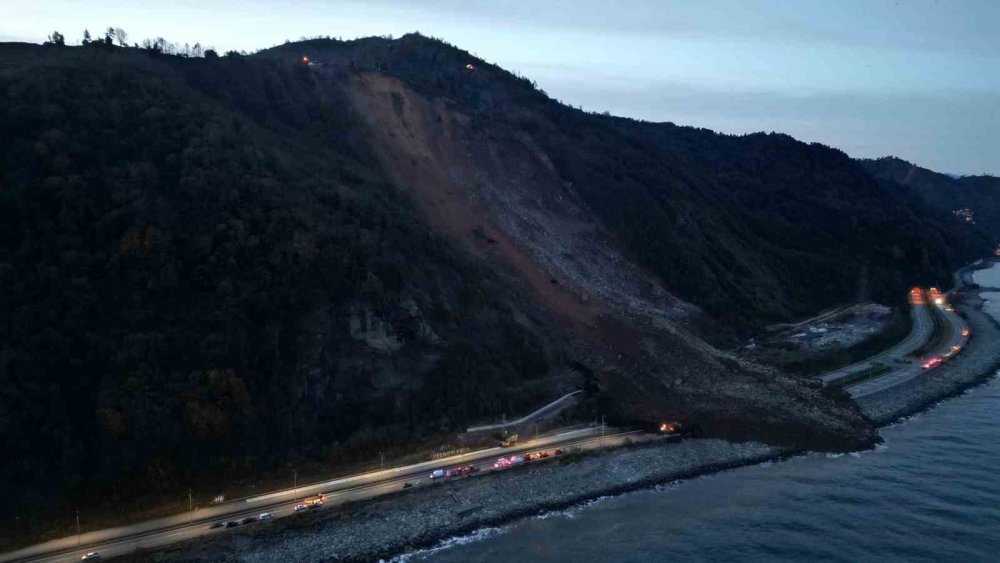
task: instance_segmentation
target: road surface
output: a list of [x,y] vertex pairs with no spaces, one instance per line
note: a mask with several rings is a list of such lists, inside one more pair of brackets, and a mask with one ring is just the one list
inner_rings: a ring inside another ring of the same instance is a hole
[[892,366],[899,360],[912,361],[908,356],[923,345],[931,335],[933,327],[933,319],[928,304],[922,302],[918,303],[911,302],[911,312],[913,320],[913,325],[909,334],[900,342],[894,346],[876,355],[851,365],[823,374],[820,378],[825,386],[870,368],[877,363]]
[[[924,358],[913,360],[905,366],[880,376],[869,379],[848,387],[847,390],[853,397],[857,398],[872,394],[908,381],[928,371],[939,368],[941,364],[929,370],[923,368]],[[936,312],[941,315],[945,322],[945,329],[946,333],[939,346],[928,354],[928,357],[933,356],[944,357],[952,351],[955,345],[963,349],[968,340],[968,335],[962,332],[968,329],[965,321],[953,310],[946,306],[928,305],[936,308]]]
[[[84,554],[95,551],[106,558],[204,536],[228,532],[226,528],[210,529],[211,524],[258,516],[263,512],[271,512],[277,518],[294,515],[294,506],[307,497],[321,493],[327,495],[323,510],[329,510],[332,505],[365,499],[401,490],[405,482],[414,482],[417,487],[431,485],[429,474],[436,469],[444,469],[461,465],[474,465],[482,472],[490,471],[497,458],[541,449],[572,448],[590,449],[620,445],[641,436],[639,432],[608,431],[605,436],[600,427],[590,427],[537,438],[510,448],[491,448],[417,464],[366,473],[232,501],[186,513],[115,528],[100,530],[50,541],[0,555],[0,561],[31,561],[60,562],[79,561]],[[267,522],[251,524],[247,526],[267,526]],[[295,517],[309,518],[308,512]]]

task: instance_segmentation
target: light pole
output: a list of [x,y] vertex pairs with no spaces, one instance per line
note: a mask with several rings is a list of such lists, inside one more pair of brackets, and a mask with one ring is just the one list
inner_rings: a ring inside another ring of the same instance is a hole
[[602,439],[605,435],[605,417],[602,413],[601,420],[601,431]]
[[379,452],[380,456],[380,469],[383,468],[384,468],[384,452]]
[[193,501],[192,490],[190,487],[188,496],[189,500],[189,511],[193,511]]
[[81,542],[80,533],[80,520],[79,511],[77,508],[76,513],[76,526],[77,530],[78,546],[79,546]]
[[293,488],[297,488],[297,470],[295,469],[293,469]]

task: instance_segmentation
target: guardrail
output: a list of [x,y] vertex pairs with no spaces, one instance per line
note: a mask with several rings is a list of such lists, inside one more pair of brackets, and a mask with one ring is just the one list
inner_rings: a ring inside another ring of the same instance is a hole
[[574,401],[576,396],[584,392],[582,390],[577,390],[561,397],[558,399],[519,419],[493,424],[466,428],[466,433],[471,433],[487,431],[506,428],[506,427],[520,425],[546,414],[553,410],[557,410],[568,406],[568,402]]

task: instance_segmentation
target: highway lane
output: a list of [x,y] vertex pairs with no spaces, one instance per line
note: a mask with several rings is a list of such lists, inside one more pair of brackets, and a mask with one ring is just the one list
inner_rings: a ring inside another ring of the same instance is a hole
[[[79,561],[82,555],[91,551],[99,551],[104,558],[208,535],[227,532],[226,528],[210,530],[211,523],[259,516],[261,512],[272,512],[276,518],[291,516],[294,508],[303,498],[320,493],[328,495],[323,511],[334,505],[364,499],[401,490],[405,482],[418,482],[417,487],[431,485],[430,471],[462,465],[474,465],[484,472],[491,470],[493,462],[499,457],[543,449],[551,450],[557,447],[589,449],[618,445],[638,437],[638,432],[610,432],[603,437],[599,427],[579,429],[538,438],[513,448],[491,448],[427,462],[351,476],[229,502],[197,511],[120,527],[85,533],[78,539],[75,535],[0,555],[0,561]],[[267,523],[257,523],[250,526],[263,526]],[[309,517],[298,513],[296,517]]]
[[911,303],[911,313],[913,320],[913,326],[909,334],[901,341],[894,346],[876,355],[851,365],[823,374],[820,378],[825,386],[869,368],[877,363],[892,365],[899,360],[905,360],[910,361],[907,356],[922,346],[931,335],[933,327],[933,319],[927,303]]
[[[924,359],[913,361],[909,364],[886,374],[869,379],[848,387],[846,391],[856,398],[866,396],[900,384],[939,368],[943,363],[928,369],[923,368]],[[936,356],[944,358],[952,352],[954,346],[964,348],[968,340],[968,335],[963,333],[968,327],[964,320],[952,309],[945,304],[939,305],[934,305],[937,314],[941,315],[945,322],[946,333],[940,345],[930,352],[927,357]]]

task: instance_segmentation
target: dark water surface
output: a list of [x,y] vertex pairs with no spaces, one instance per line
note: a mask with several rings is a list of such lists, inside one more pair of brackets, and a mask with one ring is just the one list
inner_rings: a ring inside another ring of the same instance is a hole
[[606,499],[447,541],[445,546],[404,556],[403,560],[446,562],[546,561],[596,562],[601,561],[738,560],[899,560],[1000,561],[1000,379],[996,379],[881,432],[887,443],[873,451],[839,456],[813,454],[771,464],[741,469]]

